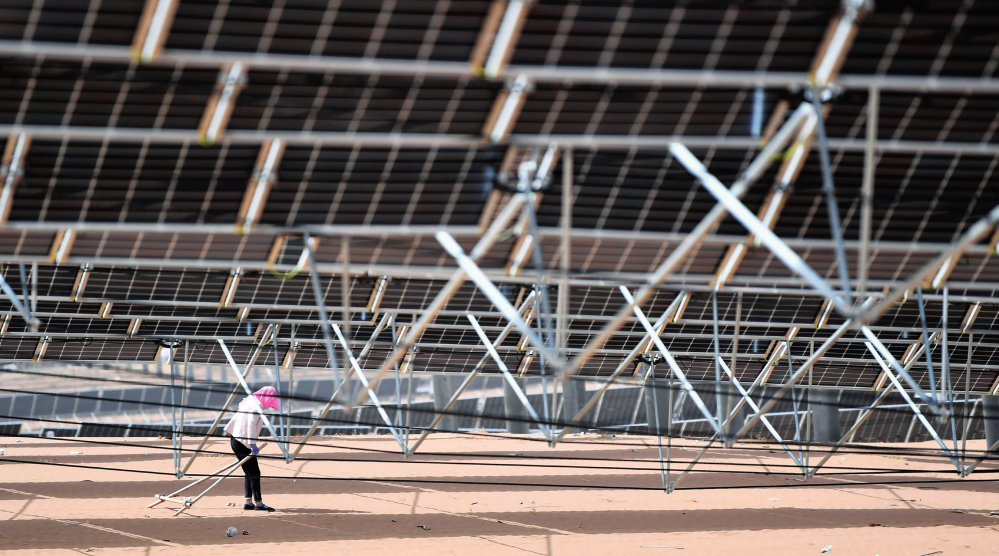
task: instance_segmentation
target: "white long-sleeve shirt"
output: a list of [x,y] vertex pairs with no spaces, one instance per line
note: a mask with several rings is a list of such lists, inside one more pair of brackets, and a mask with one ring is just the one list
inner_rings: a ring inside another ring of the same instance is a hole
[[263,423],[260,415],[255,408],[259,406],[256,402],[248,397],[239,403],[237,412],[231,419],[224,429],[226,433],[235,438],[243,444],[248,447],[255,443],[260,433]]

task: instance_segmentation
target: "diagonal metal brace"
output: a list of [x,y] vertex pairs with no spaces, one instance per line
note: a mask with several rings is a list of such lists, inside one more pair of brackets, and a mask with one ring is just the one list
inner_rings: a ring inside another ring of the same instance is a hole
[[[723,370],[732,381],[738,391],[745,401],[755,413],[759,413],[759,407],[734,375],[729,367],[724,361],[719,358],[718,360]],[[771,424],[765,415],[761,415],[760,420],[775,439],[789,455],[795,463],[804,470],[801,459],[795,455],[793,451],[785,442],[781,436]]]
[[0,288],[9,299],[14,307],[20,314],[31,330],[38,330],[40,323],[39,319],[30,314],[30,313],[25,306],[18,298],[16,294],[0,273]]
[[634,300],[629,290],[624,286],[620,286],[619,289],[626,300],[633,308],[635,314],[675,374],[680,380],[683,387],[717,434],[723,435],[722,430],[718,422],[708,409],[705,404],[673,357],[665,346],[657,333],[640,308],[634,304]]
[[670,143],[670,151],[679,162],[693,175],[699,179],[701,183],[731,215],[735,218],[793,272],[799,275],[836,305],[842,314],[852,316],[855,311],[846,301],[840,293],[835,290],[796,253],[764,224],[734,195],[713,175],[705,167],[685,146],[679,143]]
[[307,232],[303,234],[304,248],[308,258],[309,264],[310,280],[312,287],[324,340],[324,346],[326,350],[330,364],[333,370],[335,383],[340,383],[340,371],[333,344],[328,315],[325,304],[325,299],[322,292],[317,266],[311,244],[311,237]]
[[[570,429],[579,425],[582,419],[598,402],[622,372],[629,367],[634,359],[643,349],[643,345],[648,335],[647,333],[635,346],[607,379],[601,387],[572,418],[553,440],[553,444],[561,440]],[[686,292],[681,291],[674,299],[656,322],[654,328],[657,330],[667,322],[675,313],[679,306],[684,300]]]
[[[353,373],[366,389],[369,384],[364,374],[357,361],[354,357],[347,342],[340,329],[336,324],[332,324],[332,328],[349,360]],[[406,444],[402,437],[396,429],[373,389],[368,389],[367,393],[369,398],[375,406],[381,417],[388,427],[390,432],[402,448],[404,453],[406,452]]]
[[[877,351],[888,363],[906,382],[912,389],[917,396],[930,407],[932,412],[937,406],[933,399],[928,395],[902,366],[867,325],[862,325],[861,331]],[[885,374],[890,378],[894,379],[894,374],[886,372]],[[924,344],[928,343],[924,340]]]
[[[263,407],[254,395],[252,391],[238,367],[226,345],[222,339],[217,340],[233,371],[239,383],[247,394],[253,401],[253,406],[256,412],[260,415],[263,422],[276,442],[279,437],[270,421],[264,413]],[[285,443],[277,442],[287,460],[288,455],[287,446]]]
[[[336,402],[344,387],[350,380],[354,372],[353,368],[348,370],[343,382],[338,385],[327,403],[320,411],[314,420],[313,424],[298,445],[292,455],[292,459],[298,456],[305,445],[322,423],[333,406]],[[375,341],[387,325],[391,318],[391,314],[385,314],[382,319],[359,354],[358,359],[363,359],[371,349]]]
[[517,311],[506,298],[471,258],[467,256],[451,235],[443,231],[439,231],[434,235],[444,249],[456,260],[461,268],[486,296],[500,311],[506,319],[514,324],[543,355],[549,366],[556,368],[561,368],[561,364],[550,347],[544,343],[538,335],[519,315]]
[[[482,357],[451,397],[443,409],[437,414],[432,422],[423,432],[411,448],[408,449],[408,454],[413,454],[416,450],[428,436],[439,424],[471,383],[474,378],[479,374],[485,363],[492,357],[488,354]],[[497,338],[492,344],[494,348],[499,346],[507,337],[513,328],[513,324],[508,322]],[[535,292],[532,291],[522,303],[517,312],[521,314],[529,307],[534,300]]]
[[[955,454],[951,452],[921,411],[918,406],[904,389],[896,376],[896,373],[886,372],[888,378],[899,392],[916,417],[926,429],[934,440],[940,445],[946,455],[961,473],[963,469]],[[888,363],[903,377],[910,376],[894,357],[883,345],[880,341],[867,326],[862,326],[862,330]],[[922,399],[932,410],[935,406],[931,404],[928,398],[922,392]]]
[[[419,319],[412,326],[408,334],[398,342],[390,354],[382,361],[381,365],[370,381],[370,388],[376,387],[392,370],[398,362],[416,342],[466,280],[466,274],[462,269],[458,269],[436,295],[429,305],[425,307]],[[525,200],[524,194],[516,194],[506,204],[470,253],[470,258],[475,261],[483,257],[496,242],[509,223],[513,219]],[[360,402],[364,397],[368,388],[364,388],[347,406],[351,407]]]
[[545,435],[551,437],[550,429],[547,424],[543,423],[524,393],[513,377],[490,341],[476,320],[471,314],[467,314],[466,316],[487,349],[488,352],[501,371],[520,401],[527,410],[534,421],[538,423]]
[[[829,449],[821,460],[809,470],[808,477],[813,477],[818,471],[856,432],[873,413],[887,398],[894,389],[894,383],[886,385],[877,398],[858,415],[853,425],[842,435],[840,440]],[[892,369],[881,357],[871,343],[867,342],[867,347],[881,367],[886,375],[892,373]],[[917,362],[924,352],[927,344],[923,343],[917,350],[905,367],[907,371]]]

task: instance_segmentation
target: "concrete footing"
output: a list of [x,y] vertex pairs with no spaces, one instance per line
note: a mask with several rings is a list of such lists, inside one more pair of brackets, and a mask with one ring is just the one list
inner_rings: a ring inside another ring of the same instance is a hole
[[[504,380],[504,404],[505,416],[509,419],[517,419],[506,421],[507,432],[514,434],[528,434],[530,431],[530,425],[528,421],[530,417],[528,410],[523,405],[508,381]],[[526,387],[526,379],[522,378],[516,378],[514,379],[523,392]]]
[[[570,422],[586,403],[588,399],[584,380],[580,380],[575,377],[569,377],[562,381],[562,393],[563,397],[561,418],[566,423]],[[583,418],[580,422],[581,427],[574,427],[566,433],[576,433],[586,431],[586,426],[592,424],[592,418],[594,414],[594,409],[591,409]]]
[[[434,409],[438,412],[443,411],[448,402],[457,390],[461,383],[462,377],[456,376],[433,375],[432,380]],[[457,421],[455,417],[449,415],[444,417],[438,426],[436,430],[453,432],[457,432]]]
[[669,431],[670,398],[668,386],[666,381],[657,381],[654,388],[651,380],[645,382],[644,390],[643,394],[646,411],[649,434],[662,435],[667,435]]
[[982,399],[984,423],[987,442],[988,447],[999,441],[999,396],[993,395],[983,395]]
[[835,443],[841,439],[841,432],[839,410],[839,400],[841,392],[837,390],[827,389],[814,389],[809,392],[811,401],[813,423],[812,427],[813,441]]

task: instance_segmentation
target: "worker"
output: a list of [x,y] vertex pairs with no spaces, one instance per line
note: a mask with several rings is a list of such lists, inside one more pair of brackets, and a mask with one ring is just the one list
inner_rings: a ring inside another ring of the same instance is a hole
[[230,445],[233,452],[240,461],[250,456],[242,465],[244,476],[244,491],[245,497],[244,510],[257,510],[271,512],[276,510],[263,503],[261,489],[261,475],[256,456],[260,452],[256,442],[262,428],[262,419],[257,407],[278,409],[279,405],[276,388],[269,386],[264,386],[255,392],[252,396],[248,396],[239,403],[237,412],[231,419],[224,429],[230,440]]

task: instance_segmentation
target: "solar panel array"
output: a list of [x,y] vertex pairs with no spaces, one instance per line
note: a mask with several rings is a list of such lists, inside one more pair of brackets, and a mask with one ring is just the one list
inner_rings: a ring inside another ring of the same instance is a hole
[[[416,320],[456,267],[432,236],[436,229],[449,229],[468,251],[510,164],[529,148],[562,138],[572,149],[572,234],[565,346],[569,357],[583,349],[624,302],[617,285],[638,286],[715,205],[715,200],[669,153],[663,137],[692,138],[692,151],[723,183],[730,184],[758,153],[753,111],[769,117],[783,105],[796,106],[826,29],[841,11],[840,2],[644,2],[531,2],[502,76],[484,80],[468,66],[495,2],[413,0],[240,2],[179,0],[161,60],[138,65],[128,55],[145,2],[53,2],[17,0],[0,7],[0,132],[32,136],[0,241],[3,275],[15,292],[37,288],[31,299],[42,325],[34,332],[20,319],[7,297],[0,299],[0,310],[13,316],[0,339],[0,360],[38,360],[39,341],[48,338],[44,361],[152,361],[161,340],[190,340],[192,361],[225,364],[217,339],[228,342],[238,364],[249,361],[258,324],[281,324],[279,355],[300,341],[295,366],[328,367],[308,271],[281,277],[301,260],[306,227],[320,238],[315,254],[326,305],[337,323],[348,304],[355,352],[374,331],[366,304],[379,276],[390,277],[378,312],[396,314],[399,325]],[[852,276],[856,276],[868,93],[862,79],[885,78],[879,106],[869,289],[876,294],[904,280],[999,204],[999,108],[994,79],[999,59],[999,13],[985,1],[884,2],[863,17],[841,71],[844,88],[829,104],[830,157]],[[721,352],[732,353],[738,301],[741,295],[737,375],[751,382],[766,362],[767,347],[796,327],[791,358],[804,358],[844,320],[834,311],[826,326],[814,326],[824,301],[763,247],[752,247],[718,296]],[[984,239],[963,253],[949,278],[950,361],[955,374],[969,368],[972,391],[986,392],[996,379],[999,267]],[[643,307],[657,317],[681,290],[692,294],[680,322],[668,325],[662,339],[694,379],[714,379],[710,285],[729,244],[745,241],[745,229],[729,217]],[[419,340],[415,371],[466,372],[486,353],[463,317],[471,311],[494,337],[505,323],[491,302],[470,283],[463,286]],[[813,148],[773,229],[822,275],[839,287],[818,155]],[[851,331],[814,367],[814,384],[871,390],[881,372],[858,332]],[[227,130],[213,146],[200,145],[196,131],[217,86],[221,59],[247,61],[245,83],[235,99]],[[563,162],[559,162],[537,206],[542,258],[551,284],[560,280]],[[266,137],[288,141],[255,229],[242,234],[236,225]],[[899,359],[923,331],[914,294],[873,323],[873,329]],[[510,80],[523,71],[536,76],[507,140],[493,143],[481,137]],[[516,233],[498,242],[479,263],[513,303],[538,278],[530,259],[517,277],[503,272],[518,239]],[[587,377],[608,376],[645,332],[633,318],[580,371]],[[751,187],[743,201],[752,212],[764,205],[777,173],[777,163]],[[925,311],[930,329],[942,327],[942,291],[927,291]],[[969,357],[968,336],[954,331],[973,303],[981,303]],[[390,332],[383,332],[363,365],[375,369],[391,348]],[[77,230],[70,253],[53,264],[53,245],[67,229]],[[520,363],[514,333],[499,348],[509,367]],[[662,72],[699,71],[701,83],[672,83]],[[219,302],[235,269],[242,273],[231,303]],[[23,285],[17,262],[38,264],[33,276]],[[80,299],[73,298],[82,266],[90,276]],[[346,262],[351,276],[345,301],[340,273]],[[608,71],[631,71],[631,79],[599,77]],[[912,373],[928,388],[924,361]],[[913,78],[923,86],[902,85],[890,78]],[[954,80],[977,80],[963,92]],[[563,69],[582,78],[558,78]]]

